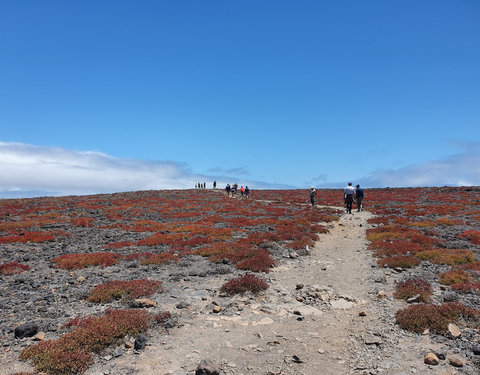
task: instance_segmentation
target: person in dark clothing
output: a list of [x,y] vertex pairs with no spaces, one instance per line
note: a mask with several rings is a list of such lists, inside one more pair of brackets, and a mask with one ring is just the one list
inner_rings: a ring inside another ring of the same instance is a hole
[[245,189],[244,193],[246,198],[248,199],[249,197],[249,193],[250,191],[247,185],[245,188]]
[[364,192],[362,188],[359,187],[361,186],[357,184],[356,186],[355,195],[358,212],[359,212],[363,209],[362,204],[362,203],[364,196]]
[[214,181],[213,184],[213,189],[216,189],[216,181]]
[[312,205],[313,208],[315,204],[316,191],[313,186],[312,188],[311,186],[310,193],[310,201]]
[[227,184],[225,190],[228,196],[230,196],[230,193],[231,189],[230,184]]

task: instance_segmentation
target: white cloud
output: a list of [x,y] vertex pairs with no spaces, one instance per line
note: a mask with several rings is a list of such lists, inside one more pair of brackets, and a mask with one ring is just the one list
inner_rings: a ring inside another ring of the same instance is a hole
[[384,169],[376,171],[370,176],[359,180],[364,186],[381,187],[404,187],[427,186],[475,186],[480,185],[480,149],[478,143],[476,147],[469,146],[464,152],[449,156],[441,160],[428,161],[397,169]]
[[[255,188],[284,188],[288,186],[248,180],[217,173],[212,175],[205,175],[192,172],[186,164],[170,161],[148,161],[136,159],[128,159],[116,158],[103,153],[90,151],[77,151],[56,147],[47,147],[16,143],[0,143],[0,197],[9,198],[48,195],[76,195],[158,189],[176,189],[193,188],[197,182],[206,182],[209,188],[215,179],[219,189],[227,184],[235,182]],[[242,169],[228,171],[240,174],[246,172]]]
[[115,158],[103,153],[87,151],[74,151],[61,148],[45,147],[16,143],[6,143],[0,142],[0,190],[8,192],[18,191],[57,192],[65,194],[81,194],[156,189],[189,188],[194,186],[196,181],[202,181],[208,177],[191,173],[186,165],[170,161],[154,162],[140,160]]

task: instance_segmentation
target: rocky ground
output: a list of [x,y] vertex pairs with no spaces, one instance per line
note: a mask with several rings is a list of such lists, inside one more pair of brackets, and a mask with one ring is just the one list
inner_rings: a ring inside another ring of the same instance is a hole
[[[87,372],[88,375],[166,374],[179,375],[194,374],[199,364],[220,374],[433,374],[478,374],[472,346],[478,345],[478,331],[464,329],[458,338],[411,334],[399,329],[394,320],[395,312],[406,303],[392,298],[395,283],[411,276],[412,271],[379,269],[367,248],[365,231],[370,213],[356,212],[352,215],[343,214],[339,222],[331,224],[330,233],[321,235],[316,245],[304,257],[288,252],[272,271],[265,276],[271,288],[256,297],[252,295],[229,297],[218,292],[219,288],[238,271],[227,265],[211,263],[199,257],[190,258],[177,265],[153,268],[133,263],[131,267],[111,266],[100,271],[87,269],[72,272],[54,269],[46,260],[38,259],[34,278],[21,274],[2,280],[0,307],[2,318],[2,331],[0,359],[0,374],[33,370],[28,363],[17,360],[20,350],[33,342],[34,338],[14,339],[13,329],[21,323],[36,322],[46,338],[58,337],[59,326],[74,317],[101,313],[106,306],[89,304],[84,300],[89,290],[85,285],[86,281],[96,284],[113,279],[151,278],[164,281],[165,292],[151,298],[157,305],[151,309],[168,310],[175,313],[178,326],[167,329],[161,328],[147,332],[147,346],[140,351],[133,348],[134,338],[127,338],[118,346],[105,351]],[[435,352],[440,359],[439,365],[425,365],[424,356],[429,352]],[[447,291],[440,291],[434,296],[440,303],[447,297]],[[20,256],[28,260],[35,256],[26,249]]]

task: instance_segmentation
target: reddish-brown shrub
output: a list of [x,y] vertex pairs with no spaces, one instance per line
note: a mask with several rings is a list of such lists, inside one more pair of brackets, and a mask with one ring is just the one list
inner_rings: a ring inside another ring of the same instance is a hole
[[89,317],[81,320],[75,319],[71,325],[77,328],[55,340],[47,340],[28,347],[21,352],[20,359],[31,359],[37,371],[42,371],[52,375],[58,375],[77,374],[83,372],[92,362],[91,352],[97,352],[106,347],[128,334],[135,335],[146,330],[149,325],[149,316],[144,310],[108,310],[105,315],[98,317]]
[[413,256],[395,256],[393,257],[382,258],[378,260],[377,259],[377,264],[381,267],[387,267],[394,268],[398,267],[405,268],[411,268],[416,266],[420,263],[418,259]]
[[268,252],[263,250],[257,252],[257,254],[251,257],[246,258],[238,262],[235,267],[239,269],[252,271],[255,272],[264,272],[268,273],[271,267],[275,266],[275,261],[273,260]]
[[462,283],[471,282],[471,278],[469,274],[466,272],[462,270],[456,269],[454,269],[449,271],[442,273],[439,274],[439,282],[445,285],[459,284]]
[[118,259],[121,258],[121,255],[114,253],[89,253],[85,254],[65,254],[51,260],[52,263],[56,263],[55,268],[68,269],[78,269],[85,268],[91,266],[100,266],[105,267],[113,265],[118,263]]
[[158,292],[164,292],[161,286],[162,282],[144,279],[136,280],[124,281],[116,280],[103,284],[98,285],[92,289],[87,299],[89,302],[106,303],[110,302],[115,299],[120,299],[129,300],[145,296],[146,297]]
[[135,242],[124,241],[120,241],[118,242],[110,243],[102,247],[105,248],[111,248],[118,249],[131,246],[135,244]]
[[268,285],[266,281],[252,274],[244,274],[244,276],[230,280],[222,286],[220,290],[230,295],[237,294],[243,294],[247,292],[251,292],[255,294],[267,289]]
[[461,249],[434,249],[418,252],[416,255],[418,259],[424,260],[428,260],[436,264],[456,265],[461,264],[471,263],[475,262],[475,258],[473,252],[469,250]]
[[76,218],[72,219],[72,224],[79,227],[92,227],[93,225],[94,219],[90,217],[82,217],[80,218]]
[[449,323],[454,323],[461,317],[472,320],[477,324],[480,320],[480,313],[478,310],[470,309],[459,303],[447,303],[443,305],[435,305],[421,304],[411,305],[401,310],[397,311],[396,315],[396,319],[401,328],[411,331],[421,333],[428,328],[433,332],[441,334],[446,332]]
[[11,261],[13,262],[9,262],[2,264],[0,264],[0,274],[5,275],[9,275],[24,272],[22,271],[28,270],[31,268],[27,265],[22,264],[16,261]]
[[422,245],[406,240],[396,240],[392,241],[374,241],[369,244],[369,249],[375,249],[374,256],[379,257],[385,257],[411,254],[411,255],[415,254],[422,249]]
[[171,262],[177,262],[178,260],[178,256],[177,256],[172,252],[166,252],[164,253],[148,254],[140,261],[142,264],[149,265],[158,265],[165,264]]
[[55,236],[48,232],[23,232],[14,236],[0,237],[0,243],[13,243],[20,242],[24,243],[31,242],[37,243],[42,242],[51,241],[55,240]]
[[460,238],[465,238],[469,239],[472,243],[476,245],[480,245],[480,231],[470,230],[468,231],[466,231],[459,235]]
[[399,282],[396,287],[396,290],[393,295],[395,298],[407,300],[412,297],[416,295],[420,295],[419,300],[422,302],[429,302],[433,291],[431,284],[420,279],[409,279],[402,282]]

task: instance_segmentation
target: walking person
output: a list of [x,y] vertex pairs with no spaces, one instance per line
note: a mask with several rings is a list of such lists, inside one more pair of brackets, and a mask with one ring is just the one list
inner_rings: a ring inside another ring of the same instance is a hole
[[244,195],[245,190],[243,186],[241,186],[240,190],[242,200]]
[[358,183],[356,186],[355,193],[355,195],[357,207],[357,212],[360,212],[362,209],[363,211],[362,203],[364,196],[364,191],[360,186]]
[[249,197],[249,193],[250,191],[247,185],[245,188],[245,189],[244,193],[247,200]]
[[217,184],[215,180],[213,183],[213,189],[216,189],[216,184]]
[[230,196],[230,193],[231,189],[230,184],[227,184],[225,190],[227,194],[227,196]]
[[312,205],[313,208],[315,204],[316,191],[314,187],[311,187],[310,190],[310,201]]
[[351,182],[349,182],[347,187],[344,190],[344,198],[346,206],[347,212],[351,214],[352,212],[352,207],[355,191],[355,190],[353,187]]

